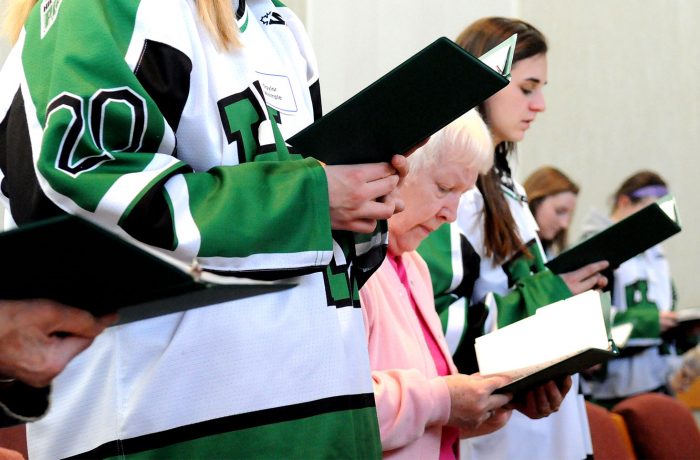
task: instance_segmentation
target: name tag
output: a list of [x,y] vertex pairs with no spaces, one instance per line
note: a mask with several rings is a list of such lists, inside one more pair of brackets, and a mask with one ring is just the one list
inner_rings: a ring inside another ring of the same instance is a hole
[[288,77],[283,75],[267,74],[257,72],[267,104],[272,107],[282,112],[298,112],[298,107],[293,92],[291,83]]

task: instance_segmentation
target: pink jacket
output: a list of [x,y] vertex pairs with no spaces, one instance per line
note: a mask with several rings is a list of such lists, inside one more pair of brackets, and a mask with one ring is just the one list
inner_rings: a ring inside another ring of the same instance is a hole
[[[425,340],[421,326],[399,278],[389,261],[385,260],[381,267],[373,275],[360,291],[364,314],[381,439],[385,458],[428,459],[439,459],[442,426],[447,422],[450,414],[450,399],[447,386],[443,379],[438,377],[432,357]],[[403,254],[402,258],[416,303],[448,363],[452,374],[458,373],[448,350],[434,304],[433,293],[428,268],[416,251]]]

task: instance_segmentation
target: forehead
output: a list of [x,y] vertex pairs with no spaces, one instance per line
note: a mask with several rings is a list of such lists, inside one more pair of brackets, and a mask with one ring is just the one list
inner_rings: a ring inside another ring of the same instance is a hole
[[520,60],[514,64],[511,70],[512,80],[537,80],[538,83],[547,84],[547,59],[546,54],[538,54],[533,56]]
[[577,195],[570,191],[563,191],[549,196],[543,201],[548,202],[555,207],[561,206],[572,207],[576,204]]

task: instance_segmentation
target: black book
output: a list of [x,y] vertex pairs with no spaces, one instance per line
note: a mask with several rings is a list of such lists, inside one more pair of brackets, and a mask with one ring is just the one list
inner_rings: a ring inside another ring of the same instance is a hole
[[610,269],[614,269],[624,262],[663,241],[673,235],[681,231],[680,221],[674,197],[668,195],[598,233],[573,246],[546,263],[547,267],[557,274],[570,272],[591,263],[603,260],[607,260],[610,264]]
[[4,262],[0,267],[0,298],[12,300],[17,299],[45,298],[87,310],[97,316],[117,311],[120,324],[202,306],[288,289],[295,284],[287,282],[269,282],[219,275],[199,269],[196,263],[189,265],[138,243],[131,242],[93,223],[71,214],[29,224],[0,234],[0,252]]
[[[305,156],[313,157],[327,164],[350,164],[388,162],[394,154],[404,153],[507,85],[516,40],[514,35],[483,56],[494,68],[468,52],[447,38],[441,37],[333,110],[286,141]],[[504,59],[499,65],[494,59]]]

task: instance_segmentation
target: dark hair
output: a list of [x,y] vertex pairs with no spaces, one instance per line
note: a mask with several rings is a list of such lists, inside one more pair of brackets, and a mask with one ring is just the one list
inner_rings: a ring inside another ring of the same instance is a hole
[[[476,21],[466,28],[455,40],[458,44],[475,56],[479,56],[514,34],[518,34],[513,60],[513,64],[520,60],[547,52],[547,43],[543,34],[533,26],[522,20],[500,17],[487,17]],[[523,249],[523,244],[518,234],[515,222],[501,190],[500,180],[496,168],[492,168],[489,172],[479,177],[477,185],[484,198],[485,206],[484,242],[487,256],[491,257],[498,263],[502,263],[517,251]],[[495,147],[495,165],[506,164],[508,155],[515,150],[515,143],[505,141]],[[489,116],[483,103],[477,108],[489,125]]]
[[[536,215],[537,209],[547,197],[565,192],[570,192],[576,195],[579,193],[579,186],[560,170],[551,166],[544,166],[531,173],[525,181],[523,185],[526,191],[528,198],[529,207],[533,215]],[[558,253],[565,248],[567,243],[568,230],[563,228],[550,243]]]
[[627,196],[633,204],[642,201],[643,197],[634,196],[634,192],[642,188],[650,186],[656,186],[667,187],[667,183],[655,172],[648,170],[644,170],[638,172],[627,178],[613,195],[613,212],[616,208],[620,197]]

